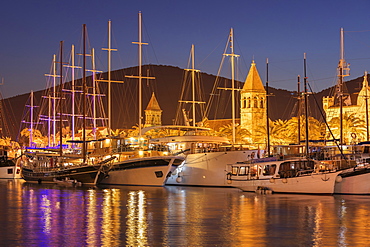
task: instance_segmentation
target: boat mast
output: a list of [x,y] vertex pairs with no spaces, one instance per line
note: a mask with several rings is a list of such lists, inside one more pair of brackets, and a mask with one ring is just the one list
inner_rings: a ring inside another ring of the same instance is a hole
[[307,83],[306,64],[306,53],[304,53],[304,93],[305,111],[305,153],[307,158],[309,154],[309,140],[308,115],[308,98]]
[[83,129],[82,134],[83,138],[82,149],[83,159],[83,163],[87,162],[86,161],[87,146],[86,145],[86,96],[87,92],[86,77],[86,24],[83,24],[83,81],[82,79],[83,85],[83,100],[82,98],[83,104]]
[[368,117],[369,119],[368,108],[368,86],[367,75],[367,71],[365,71],[364,75],[364,79],[365,85],[364,85],[366,89],[365,100],[365,109],[366,113],[365,111],[366,119],[366,141],[369,141],[369,121]]
[[142,16],[140,11],[139,14],[139,18],[138,16],[139,22],[139,26],[138,37],[139,41],[137,42],[132,42],[133,44],[137,44],[138,46],[138,60],[139,66],[138,64],[139,71],[139,75],[137,76],[127,76],[125,77],[131,78],[135,78],[139,79],[138,92],[138,99],[139,107],[138,111],[139,125],[139,146],[141,146],[142,128],[142,79],[155,79],[155,77],[143,77],[142,74],[142,45],[148,45],[148,43],[143,43],[142,40]]
[[100,79],[95,81],[100,82],[107,82],[108,84],[108,95],[107,99],[108,103],[108,122],[107,133],[109,137],[111,135],[112,123],[112,115],[111,117],[112,105],[111,86],[111,84],[112,82],[117,83],[123,83],[123,81],[112,81],[111,78],[111,67],[112,57],[111,52],[113,51],[117,51],[117,49],[111,48],[111,22],[109,19],[108,24],[108,48],[102,48],[102,50],[106,50],[108,53],[108,70],[107,75],[108,73],[108,79],[106,80]]
[[344,76],[348,76],[349,74],[349,68],[344,58],[344,33],[343,28],[341,28],[340,33],[340,58],[338,66],[338,79],[339,93],[340,113],[340,117],[339,115],[340,121],[340,142],[341,148],[342,150],[343,140],[343,92]]
[[269,110],[268,112],[269,106],[269,81],[268,74],[269,62],[267,57],[266,62],[266,122],[267,140],[267,152],[268,158],[270,155],[270,134],[269,117]]
[[[197,126],[196,125],[196,104],[201,104],[206,102],[204,102],[196,101],[195,98],[196,94],[195,93],[195,72],[200,72],[200,70],[196,70],[195,67],[195,51],[194,46],[192,43],[191,52],[191,56],[192,68],[190,69],[184,69],[187,71],[191,71],[192,81],[192,101],[184,101],[180,100],[179,102],[190,103],[192,103],[192,114],[193,120],[192,118],[193,123],[193,127]],[[188,119],[185,112],[185,109],[183,109],[183,114],[185,118],[185,125],[188,125],[189,120]]]
[[298,75],[297,80],[297,87],[298,85],[297,92],[297,96],[298,94],[297,101],[297,137],[298,145],[300,144],[301,140],[301,120],[300,122],[301,114],[301,100],[300,83],[300,75]]
[[226,56],[230,56],[231,58],[231,75],[232,89],[231,87],[232,93],[232,145],[234,145],[236,141],[236,133],[235,114],[235,77],[235,57],[239,57],[240,56],[234,53],[233,33],[233,28],[231,28],[230,31],[229,38],[231,53],[229,54],[223,54]]
[[31,147],[33,140],[33,112],[34,104],[33,100],[34,96],[33,90],[31,90],[30,101],[30,129],[29,146]]
[[59,89],[60,93],[59,98],[60,98],[59,105],[59,132],[60,130],[59,152],[61,157],[63,154],[63,149],[62,136],[63,138],[62,131],[62,122],[63,120],[62,115],[63,117],[62,110],[62,102],[63,84],[63,59],[63,41],[60,41],[60,82]]

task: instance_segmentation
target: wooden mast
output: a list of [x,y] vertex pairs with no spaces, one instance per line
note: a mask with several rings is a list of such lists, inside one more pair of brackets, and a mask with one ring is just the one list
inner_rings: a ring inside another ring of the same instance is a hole
[[267,57],[266,62],[266,123],[267,141],[267,152],[268,158],[270,155],[270,133],[269,116],[269,111],[268,113],[269,107],[269,81],[268,74],[269,62]]
[[59,129],[60,133],[59,138],[59,153],[61,157],[63,154],[63,144],[62,139],[63,141],[62,129],[63,125],[62,122],[63,120],[62,115],[63,117],[62,110],[62,102],[63,84],[63,41],[60,41],[60,78],[59,93],[60,91],[59,100]]
[[308,125],[309,127],[308,118],[308,96],[307,83],[306,64],[306,53],[304,53],[304,93],[305,111],[305,153],[307,158],[308,158],[309,152],[309,130]]

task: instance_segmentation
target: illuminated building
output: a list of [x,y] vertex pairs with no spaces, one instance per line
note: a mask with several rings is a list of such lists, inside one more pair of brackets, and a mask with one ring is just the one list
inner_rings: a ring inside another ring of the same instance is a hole
[[162,111],[156,98],[154,92],[153,92],[150,100],[145,111],[145,127],[154,126],[158,126],[162,125],[162,121],[161,119],[162,115]]

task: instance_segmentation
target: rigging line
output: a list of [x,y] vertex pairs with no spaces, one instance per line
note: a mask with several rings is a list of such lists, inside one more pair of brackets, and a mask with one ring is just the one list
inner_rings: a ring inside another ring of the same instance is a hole
[[324,122],[329,131],[329,132],[333,139],[335,143],[341,154],[341,156],[345,159],[343,160],[347,160],[345,156],[344,155],[342,148],[339,147],[339,143],[335,140],[335,137],[332,131],[331,130],[329,125],[327,121],[326,120],[325,116],[317,100],[313,91],[312,90],[310,83],[307,83],[308,86],[311,92],[315,103],[317,107],[318,108],[321,115],[324,120]]
[[157,56],[155,52],[154,45],[152,44],[154,44],[151,40],[148,30],[146,27],[146,25],[142,17],[142,21],[141,21],[144,28],[143,28],[147,38],[148,38],[150,44],[151,44],[150,46],[152,49],[155,59],[157,64],[159,64],[159,62]]
[[219,46],[224,43],[224,41],[220,41],[218,45],[203,59],[198,65],[200,67],[203,63],[204,62],[209,58],[207,57],[211,57],[209,56],[214,53],[216,49],[220,47]]
[[370,30],[360,30],[358,31],[344,31],[344,33],[348,33],[346,32],[350,33],[361,32],[370,32]]

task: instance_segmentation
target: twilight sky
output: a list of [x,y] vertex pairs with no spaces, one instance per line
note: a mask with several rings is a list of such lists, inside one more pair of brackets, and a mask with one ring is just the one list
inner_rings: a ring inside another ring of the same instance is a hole
[[[241,55],[237,79],[244,81],[253,57],[263,82],[265,82],[265,60],[269,58],[269,80],[272,87],[292,90],[296,90],[297,75],[303,75],[303,53],[307,53],[308,79],[315,92],[336,84],[336,69],[339,58],[340,28],[344,28],[345,48],[345,60],[351,64],[351,74],[346,80],[353,79],[363,75],[365,70],[370,70],[370,0],[343,1],[339,0],[231,0],[227,1],[215,0],[211,1],[201,0],[151,0],[121,1],[107,0],[103,1],[89,0],[9,0],[2,3],[0,18],[1,37],[0,42],[0,76],[4,81],[4,85],[0,86],[0,90],[4,98],[39,90],[46,88],[46,79],[44,74],[49,73],[53,54],[59,53],[59,41],[64,41],[64,46],[66,61],[72,43],[76,45],[76,52],[80,50],[82,23],[87,25],[89,43],[96,51],[97,69],[107,71],[107,52],[100,49],[107,46],[107,21],[112,20],[113,38],[113,47],[119,50],[113,53],[113,70],[137,65],[137,46],[130,43],[137,40],[138,12],[141,11],[143,16],[143,41],[150,43],[144,50],[144,63],[169,65],[186,69],[191,45],[195,45],[196,68],[206,73],[217,74],[230,27],[234,29],[235,43],[235,53]],[[225,72],[224,76],[231,77]]]

